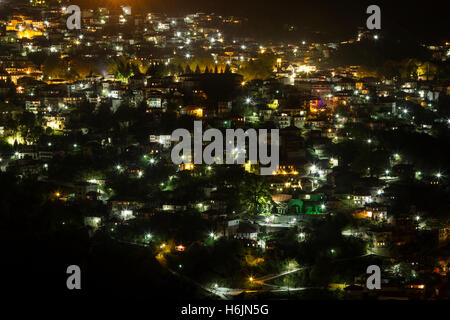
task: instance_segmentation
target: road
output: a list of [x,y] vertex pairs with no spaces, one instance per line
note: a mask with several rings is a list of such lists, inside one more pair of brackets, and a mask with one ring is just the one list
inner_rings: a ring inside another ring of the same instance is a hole
[[[310,267],[301,267],[275,274],[270,274],[254,279],[252,282],[256,284],[260,284],[265,288],[261,289],[245,289],[237,288],[213,287],[201,284],[194,280],[170,268],[163,254],[160,253],[155,256],[156,260],[166,269],[174,275],[181,278],[190,283],[218,297],[223,300],[229,300],[231,296],[239,295],[244,292],[250,293],[273,292],[278,292],[301,291],[311,289],[322,289],[324,288],[312,287],[295,287],[293,288],[284,286],[280,286],[266,283],[268,281],[290,274],[309,268]],[[139,246],[147,247],[150,245],[121,240],[111,236],[111,238],[119,242]],[[355,259],[373,255],[372,253],[350,258],[337,259],[334,261],[342,261]]]

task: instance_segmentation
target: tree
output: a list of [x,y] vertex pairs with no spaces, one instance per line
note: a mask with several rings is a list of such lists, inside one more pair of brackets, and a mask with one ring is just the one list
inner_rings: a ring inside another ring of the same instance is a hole
[[110,60],[109,63],[109,72],[113,74],[119,80],[126,80],[130,77],[134,75],[134,73],[133,69],[137,70],[133,66],[128,60],[128,59],[123,56],[118,56],[120,57],[115,57]]
[[261,177],[257,175],[251,174],[246,174],[242,180],[239,186],[239,197],[241,202],[242,208],[242,214],[247,217],[252,217],[259,213],[270,211],[270,209],[272,202],[271,197],[271,193],[267,181]]
[[272,76],[273,67],[276,61],[274,56],[270,54],[265,54],[260,56],[254,60],[250,60],[249,62],[244,62],[239,69],[239,73],[243,75],[245,80],[247,81],[256,79],[260,79],[264,80]]

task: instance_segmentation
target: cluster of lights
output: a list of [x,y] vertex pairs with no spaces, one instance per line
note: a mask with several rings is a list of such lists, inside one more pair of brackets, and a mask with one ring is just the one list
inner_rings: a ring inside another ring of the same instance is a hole
[[214,240],[216,240],[218,238],[217,234],[213,233],[215,232],[210,232],[209,235],[210,238]]

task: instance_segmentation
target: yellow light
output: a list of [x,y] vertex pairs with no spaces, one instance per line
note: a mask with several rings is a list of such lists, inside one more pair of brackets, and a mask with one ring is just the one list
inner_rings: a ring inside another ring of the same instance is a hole
[[254,280],[253,277],[249,277],[249,281],[253,282],[252,281]]
[[316,71],[316,66],[302,65],[301,65],[297,68],[297,72],[304,72],[308,73],[311,72]]
[[194,112],[194,114],[198,117],[203,117],[203,109],[199,108],[197,108]]
[[24,144],[25,142],[22,136],[18,133],[14,134],[16,135],[10,136],[6,139],[6,140],[8,144],[13,145],[17,141],[18,144]]

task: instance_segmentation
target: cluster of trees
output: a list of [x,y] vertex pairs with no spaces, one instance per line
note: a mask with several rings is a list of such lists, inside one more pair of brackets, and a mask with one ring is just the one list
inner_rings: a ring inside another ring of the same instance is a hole
[[100,74],[100,71],[94,62],[85,59],[79,58],[67,59],[63,59],[56,55],[49,55],[42,63],[41,68],[43,73],[46,78],[57,79],[62,79],[71,81],[83,79],[91,74]]
[[183,70],[181,73],[190,73],[194,72],[199,73],[222,73],[230,71],[228,64],[224,64],[220,63],[214,59],[210,52],[203,49],[197,49],[192,52],[190,57],[176,57],[171,60],[169,65],[172,74],[180,74],[180,71]]
[[22,143],[33,143],[38,141],[45,132],[42,126],[42,118],[30,112],[24,111],[26,112],[21,113],[14,117],[10,116],[3,117],[3,122],[8,129],[12,130],[12,134],[7,137],[9,143],[17,144]]
[[[4,99],[12,97],[16,94],[16,88],[14,82],[13,83],[10,77],[8,77],[6,81],[4,80],[0,80],[0,99]],[[0,68],[0,72],[2,71]]]
[[[40,65],[45,77],[54,79],[77,80],[82,79],[91,74],[102,74],[104,71],[102,65],[106,64],[104,69],[109,73],[114,75],[117,79],[126,81],[129,78],[135,75],[151,75],[157,77],[172,75],[198,73],[231,73],[230,65],[218,63],[207,51],[201,49],[193,53],[191,58],[183,57],[178,57],[172,58],[169,64],[153,63],[146,60],[135,59],[131,59],[124,56],[119,56],[109,59],[104,63],[96,62],[81,58],[63,59],[56,55],[42,56],[42,55],[30,57],[39,67]],[[261,54],[257,58],[241,64],[238,70],[239,73],[243,75],[246,81],[257,79],[264,80],[271,77],[276,60],[274,54]]]
[[253,59],[247,62],[242,63],[240,67],[238,72],[244,76],[244,80],[248,81],[258,79],[266,80],[266,79],[271,77],[273,73],[273,69],[275,65],[276,59],[273,54],[260,54],[257,58],[253,60]]
[[417,80],[440,80],[447,79],[450,73],[448,67],[442,66],[439,64],[428,61],[423,61],[412,58],[407,58],[399,61],[391,60],[386,61],[382,65],[372,68],[362,65],[358,71],[361,76],[375,76],[380,78],[402,80],[400,81]]
[[140,60],[130,59],[122,56],[111,58],[108,64],[108,72],[120,80],[126,80],[135,75],[148,75],[156,77],[160,77],[173,75],[190,74],[200,74],[202,73],[207,74],[212,73],[216,74],[223,73],[231,73],[231,67],[227,64],[222,66],[213,62],[212,64],[205,64],[194,59],[195,62],[180,58],[174,58],[170,64],[152,63]]
[[340,46],[339,49],[333,52],[328,62],[330,66],[355,65],[361,66],[359,72],[361,76],[376,76],[381,78],[394,79],[405,81],[410,80],[448,80],[450,77],[450,66],[448,62],[442,62],[436,59],[426,47],[414,41],[385,38],[374,41],[372,40],[362,40],[359,42]]

